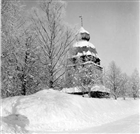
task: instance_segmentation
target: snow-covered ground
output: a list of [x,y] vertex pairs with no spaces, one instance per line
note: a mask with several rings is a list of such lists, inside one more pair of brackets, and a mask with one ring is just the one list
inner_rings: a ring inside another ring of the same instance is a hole
[[138,133],[139,131],[139,122],[138,124],[139,119],[139,115],[137,114],[133,115],[132,115],[128,117],[122,119],[109,123],[101,125],[102,126],[87,128],[89,129],[84,129],[77,132],[88,133],[86,132],[91,133]]
[[13,134],[18,133],[40,134],[53,133],[75,133],[79,132],[84,133],[121,133],[125,132],[130,133],[134,133],[132,132],[139,133],[139,100],[127,99],[126,100],[120,99],[116,100],[110,99],[105,99],[85,98],[80,96],[67,94],[57,91],[51,90],[44,90],[32,95],[26,96],[21,96],[8,98],[1,100],[2,104],[1,124],[1,128],[0,132]]

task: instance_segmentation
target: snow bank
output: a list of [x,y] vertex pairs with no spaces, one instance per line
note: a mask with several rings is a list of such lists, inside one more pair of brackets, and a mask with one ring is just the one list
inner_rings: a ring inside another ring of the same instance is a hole
[[[49,132],[61,131],[78,130],[78,129],[96,126],[111,122],[128,116],[138,113],[138,101],[130,100],[118,100],[104,99],[86,98],[80,97],[82,96],[71,95],[57,91],[51,90],[44,90],[32,95],[27,96],[15,97],[9,98],[2,100],[2,114],[1,118],[2,122],[1,127],[1,132],[10,132],[10,134],[19,132],[20,133],[24,131],[24,133],[28,132],[32,133],[33,132],[41,133],[42,132],[46,132],[51,131]],[[8,121],[12,119],[14,121]],[[12,116],[12,118],[8,118]]]

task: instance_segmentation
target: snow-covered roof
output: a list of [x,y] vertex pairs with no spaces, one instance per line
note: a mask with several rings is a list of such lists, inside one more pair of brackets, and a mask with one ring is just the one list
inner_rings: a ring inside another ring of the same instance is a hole
[[93,48],[94,50],[95,48],[95,46],[91,43],[87,41],[83,40],[82,40],[80,41],[79,41],[73,44],[73,47],[84,47],[84,46]]
[[104,86],[103,86],[96,85],[92,87],[91,90],[92,91],[98,91],[110,93],[110,89],[109,89]]
[[87,32],[82,26],[79,31],[79,33],[85,33],[89,34],[88,30]]
[[[109,89],[104,86],[99,85],[101,86],[97,85],[94,85],[96,86],[91,87],[91,91],[98,91],[110,93],[110,89]],[[63,88],[61,92],[70,93],[82,92],[81,88],[79,87],[73,87],[71,88]],[[86,88],[85,89],[86,91]],[[87,91],[88,91],[88,90],[87,89]]]
[[95,57],[99,58],[100,60],[100,58],[97,53]]
[[96,54],[92,53],[94,52],[86,51],[88,52],[83,51],[82,53],[80,52],[79,52],[75,55],[72,57],[79,57],[83,55],[89,55],[97,57]]
[[79,57],[83,55],[83,53],[79,53],[78,51],[77,55],[72,56],[75,57]]
[[64,88],[60,91],[63,92],[68,93],[81,92],[81,89],[78,87],[74,87],[70,88]]
[[[88,51],[84,53],[87,55],[92,55],[93,53],[88,50]],[[94,53],[94,55],[95,55],[95,54]]]

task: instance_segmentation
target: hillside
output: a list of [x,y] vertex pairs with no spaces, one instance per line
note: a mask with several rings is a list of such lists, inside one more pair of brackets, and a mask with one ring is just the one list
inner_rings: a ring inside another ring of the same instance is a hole
[[127,119],[134,116],[134,118],[138,116],[139,112],[139,100],[125,99],[127,100],[118,99],[120,100],[106,99],[84,98],[84,97],[62,93],[58,91],[51,90],[44,90],[32,95],[26,96],[20,96],[8,98],[1,100],[2,104],[2,109],[1,120],[2,120],[0,132],[13,134],[17,133],[32,133],[61,132],[77,132],[75,131],[81,132],[83,129],[83,132],[91,132],[95,126],[97,133],[98,131],[98,127],[102,126],[106,128],[104,125],[107,124],[112,124],[111,122],[119,121],[123,122],[122,119]]

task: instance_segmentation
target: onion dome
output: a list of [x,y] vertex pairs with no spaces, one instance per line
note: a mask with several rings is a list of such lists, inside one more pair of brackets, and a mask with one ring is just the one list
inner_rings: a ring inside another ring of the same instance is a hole
[[95,46],[91,43],[89,42],[90,36],[89,32],[87,31],[82,27],[81,27],[79,31],[79,33],[78,37],[79,37],[77,42],[74,43],[72,47],[72,57],[78,57],[84,55],[90,55],[96,57],[97,57],[97,52]]
[[84,40],[89,41],[90,39],[90,35],[88,31],[87,31],[82,27],[81,27],[79,32],[80,36],[80,40]]

